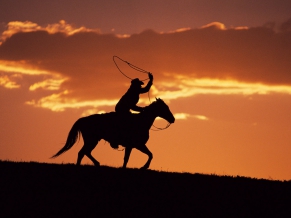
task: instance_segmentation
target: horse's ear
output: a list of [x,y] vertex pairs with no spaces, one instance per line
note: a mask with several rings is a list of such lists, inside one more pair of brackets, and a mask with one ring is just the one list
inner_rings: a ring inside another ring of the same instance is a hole
[[156,96],[155,98],[157,100],[158,100]]

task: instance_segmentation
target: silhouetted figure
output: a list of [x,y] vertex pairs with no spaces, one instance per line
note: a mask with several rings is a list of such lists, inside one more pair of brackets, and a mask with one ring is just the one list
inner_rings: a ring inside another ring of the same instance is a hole
[[[121,98],[117,104],[115,108],[115,110],[117,113],[119,118],[120,118],[126,122],[126,120],[131,113],[130,110],[141,112],[143,111],[143,107],[137,106],[137,104],[139,100],[139,95],[145,93],[147,93],[150,89],[153,83],[153,76],[150,72],[149,74],[148,72],[149,80],[148,84],[144,87],[141,86],[145,84],[137,78],[131,81],[131,85],[127,91]],[[117,142],[111,140],[110,144],[112,148],[116,149],[119,147],[118,146]]]
[[114,141],[119,145],[125,146],[125,151],[123,167],[125,168],[126,166],[132,149],[135,148],[148,155],[148,159],[142,169],[147,169],[149,166],[153,156],[147,147],[146,144],[149,138],[149,131],[154,121],[158,116],[166,120],[170,123],[174,123],[175,119],[168,106],[160,99],[157,100],[145,107],[141,113],[131,115],[127,121],[123,123],[116,128],[112,128],[118,123],[117,117],[115,112],[100,114],[96,114],[78,119],[74,124],[69,133],[66,143],[63,148],[52,157],[52,158],[56,157],[70,149],[74,145],[78,138],[80,133],[82,134],[84,144],[78,154],[77,165],[80,165],[81,161],[85,155],[93,162],[95,166],[100,166],[99,162],[93,157],[91,153],[101,139],[103,139],[109,142]]
[[132,110],[135,111],[140,112],[144,109],[143,108],[136,105],[138,103],[139,99],[139,95],[145,93],[149,91],[153,83],[153,77],[151,73],[148,73],[149,79],[150,79],[148,83],[145,87],[141,87],[144,83],[137,78],[132,80],[130,88],[127,91],[121,98],[117,104],[115,108],[115,111],[118,113],[129,113],[131,109]]

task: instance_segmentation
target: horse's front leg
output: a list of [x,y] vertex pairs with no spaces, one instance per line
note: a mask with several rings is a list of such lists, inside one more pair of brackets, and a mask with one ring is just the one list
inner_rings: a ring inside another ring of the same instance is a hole
[[141,146],[137,146],[136,149],[137,149],[143,153],[147,154],[148,156],[148,160],[143,167],[139,168],[142,169],[148,169],[150,165],[151,161],[153,157],[153,156],[152,154],[146,146],[147,145],[143,145]]
[[128,162],[130,154],[132,150],[132,147],[125,147],[125,151],[124,158],[123,168],[126,168],[126,166]]

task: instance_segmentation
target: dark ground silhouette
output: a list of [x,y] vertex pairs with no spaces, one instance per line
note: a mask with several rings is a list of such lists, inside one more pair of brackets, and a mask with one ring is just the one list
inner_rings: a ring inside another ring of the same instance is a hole
[[0,194],[1,204],[0,217],[120,217],[284,217],[290,212],[291,194],[291,181],[274,181],[241,177],[220,176],[196,174],[160,172],[151,170],[143,171],[132,169],[113,168],[103,166],[98,168],[91,166],[77,166],[70,164],[61,164],[19,163],[4,161],[0,161]]

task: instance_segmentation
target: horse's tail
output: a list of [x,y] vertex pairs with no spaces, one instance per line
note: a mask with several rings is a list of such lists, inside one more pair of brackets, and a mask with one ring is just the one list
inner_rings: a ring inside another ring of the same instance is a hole
[[55,158],[62,154],[63,153],[69,150],[75,143],[79,137],[80,131],[80,119],[76,121],[72,127],[69,133],[66,143],[63,148],[50,158]]

